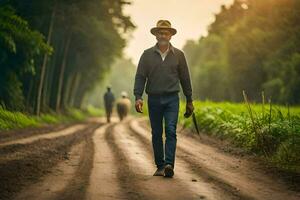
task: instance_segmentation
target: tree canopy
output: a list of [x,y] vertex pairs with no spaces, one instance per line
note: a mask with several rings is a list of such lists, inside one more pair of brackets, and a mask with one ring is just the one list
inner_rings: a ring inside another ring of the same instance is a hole
[[263,90],[267,97],[278,103],[300,104],[300,3],[298,0],[235,0],[233,4],[229,7],[222,6],[220,13],[216,14],[215,20],[208,28],[208,35],[199,39],[198,41],[188,41],[183,49],[187,52],[193,78],[193,85],[196,97],[202,99],[209,99],[217,101],[229,100],[232,101],[243,101],[242,90],[246,91],[250,98],[256,101],[261,101],[261,93]]
[[126,35],[135,28],[129,16],[124,15],[123,8],[131,2],[120,0],[61,0],[10,0],[0,4],[0,101],[7,109],[24,111],[33,113],[38,111],[47,112],[51,110],[62,111],[69,106],[80,107],[86,94],[103,78],[105,73],[116,58],[121,57],[122,51],[126,44]]

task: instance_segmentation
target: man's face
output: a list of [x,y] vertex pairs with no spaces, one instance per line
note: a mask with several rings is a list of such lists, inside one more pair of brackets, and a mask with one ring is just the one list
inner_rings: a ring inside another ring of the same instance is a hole
[[156,34],[156,38],[158,42],[159,45],[167,45],[169,42],[172,36],[171,32],[168,30],[160,29],[162,30],[158,30]]

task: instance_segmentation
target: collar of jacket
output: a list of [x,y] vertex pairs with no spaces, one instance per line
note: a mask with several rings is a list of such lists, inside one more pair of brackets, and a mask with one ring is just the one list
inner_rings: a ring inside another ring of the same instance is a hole
[[[160,51],[158,46],[158,42],[153,46],[152,50],[153,48],[153,51],[155,51],[159,53],[159,51]],[[170,42],[169,43],[169,48],[171,51],[171,53],[172,51],[174,55],[175,54],[174,49],[174,48]]]

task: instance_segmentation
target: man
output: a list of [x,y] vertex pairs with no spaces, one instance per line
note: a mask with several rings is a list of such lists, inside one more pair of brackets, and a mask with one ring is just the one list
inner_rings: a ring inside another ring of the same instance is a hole
[[115,99],[114,95],[111,91],[111,87],[109,86],[107,86],[107,90],[104,95],[104,99],[105,109],[106,113],[107,123],[110,123],[110,118],[112,113],[113,105],[115,101]]
[[[179,82],[186,97],[186,110],[185,117],[190,117],[192,114],[194,109],[192,97],[192,89],[189,71],[184,53],[180,50],[172,46],[170,42],[171,37],[177,33],[177,30],[171,27],[171,23],[167,20],[159,20],[156,26],[149,31],[156,36],[157,42],[154,46],[145,50],[142,54],[139,61],[135,77],[134,89],[133,90],[135,97],[135,107],[137,112],[142,113],[143,99],[142,97],[145,86],[145,82],[147,81],[145,91],[148,96],[148,108],[151,127],[152,139],[152,143],[154,154],[155,162],[157,169],[153,175],[158,176],[173,177],[174,173],[175,154],[177,141],[176,132],[179,109],[179,93],[180,89]],[[162,139],[163,127],[163,118],[165,123],[165,131],[166,137],[165,148],[164,148]]]

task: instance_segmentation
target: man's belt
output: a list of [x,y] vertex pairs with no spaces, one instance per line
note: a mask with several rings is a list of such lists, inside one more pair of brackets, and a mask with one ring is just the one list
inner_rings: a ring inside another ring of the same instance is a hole
[[176,92],[169,92],[155,93],[148,93],[148,96],[158,97],[163,96],[169,96],[173,95],[178,94],[178,91],[174,91]]

